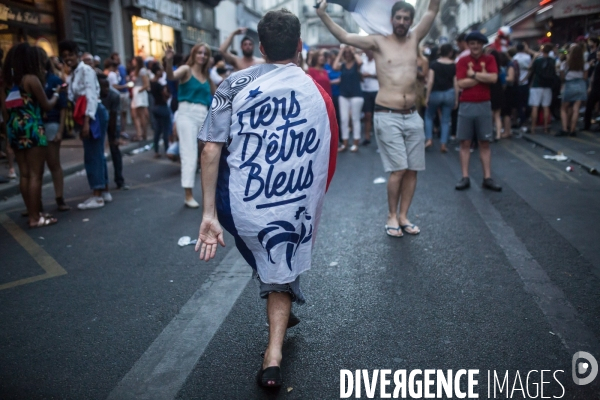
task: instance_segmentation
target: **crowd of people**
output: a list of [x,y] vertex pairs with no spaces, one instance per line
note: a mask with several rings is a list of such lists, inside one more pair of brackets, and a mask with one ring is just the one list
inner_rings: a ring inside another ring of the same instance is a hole
[[[61,140],[79,135],[83,143],[85,164],[91,195],[78,209],[99,208],[111,201],[104,149],[107,140],[114,167],[114,179],[117,189],[126,188],[119,145],[125,140],[148,141],[148,130],[152,126],[155,157],[165,156],[181,161],[181,179],[185,207],[199,208],[192,191],[203,145],[196,138],[206,118],[216,89],[230,74],[265,62],[254,56],[256,43],[246,35],[241,40],[242,56],[229,49],[236,37],[246,32],[241,28],[231,33],[215,54],[208,44],[198,43],[186,57],[166,46],[163,59],[133,57],[124,63],[116,52],[102,62],[101,58],[80,50],[74,41],[64,41],[59,44],[59,57],[48,57],[43,49],[24,43],[17,44],[3,57],[2,96],[8,143],[3,150],[9,162],[8,179],[17,179],[13,158],[18,166],[20,187],[32,227],[56,224],[57,219],[43,211],[40,197],[42,175],[46,164],[52,175],[58,211],[70,210],[64,199],[63,178],[60,157]],[[559,136],[576,135],[581,109],[586,108],[582,129],[590,130],[600,93],[600,80],[596,66],[600,40],[595,37],[579,37],[574,42],[561,45],[542,42],[534,49],[522,42],[487,43],[487,38],[474,32],[460,34],[454,44],[429,42],[419,48],[415,57],[417,72],[413,105],[424,121],[424,148],[434,146],[434,136],[439,135],[440,151],[446,154],[450,141],[459,141],[464,176],[456,189],[468,188],[468,159],[473,147],[479,147],[488,187],[493,190],[502,189],[490,179],[488,143],[511,137],[513,132],[550,133]],[[374,49],[361,43],[343,44],[339,47],[317,47],[301,54],[297,63],[332,98],[339,127],[340,151],[358,152],[360,147],[369,145],[375,132],[376,102],[381,83],[381,71],[377,70]],[[490,73],[497,78],[471,86],[470,75],[483,76]],[[481,55],[473,53],[469,40],[482,44]],[[408,105],[407,98],[388,103],[402,109]],[[560,130],[551,132],[551,119],[560,119]],[[127,121],[132,121],[135,133],[126,133]],[[490,110],[481,105],[489,100]],[[461,59],[469,60],[461,67]]]
[[[81,50],[75,41],[67,40],[58,43],[59,57],[49,57],[44,50],[24,42],[14,45],[3,58],[0,95],[9,162],[13,154],[18,165],[19,183],[30,228],[54,225],[59,220],[42,209],[42,178],[46,163],[52,175],[58,211],[68,211],[71,207],[66,203],[60,157],[61,139],[76,134],[82,141],[90,197],[76,207],[83,210],[97,209],[112,201],[105,150],[107,142],[114,166],[114,181],[117,189],[126,189],[120,148],[130,117],[136,129],[130,140],[148,141],[148,127],[153,127],[154,156],[180,160],[184,206],[195,209],[200,207],[193,194],[200,157],[203,213],[196,249],[204,261],[213,258],[219,244],[224,246],[223,227],[233,235],[241,254],[257,273],[262,297],[268,299],[269,343],[257,381],[263,387],[281,386],[282,342],[287,329],[300,322],[291,312],[291,302],[305,302],[299,283],[300,274],[310,268],[311,251],[325,193],[333,176],[338,152],[357,152],[375,138],[384,170],[388,173],[386,235],[396,238],[420,234],[421,229],[409,220],[409,210],[417,184],[417,172],[425,170],[425,150],[433,147],[436,132],[440,133],[440,152],[447,153],[450,140],[458,141],[462,178],[454,188],[464,190],[470,188],[469,158],[476,145],[483,168],[483,188],[499,192],[503,188],[492,179],[490,143],[521,132],[538,133],[538,124],[550,135],[550,118],[561,118],[561,128],[555,135],[576,135],[581,107],[586,105],[583,129],[589,129],[600,96],[599,39],[583,37],[562,46],[542,42],[537,49],[509,40],[489,44],[486,36],[476,30],[458,36],[456,42],[421,45],[440,10],[440,0],[432,0],[420,21],[413,26],[415,10],[411,4],[400,0],[391,8],[391,34],[358,35],[346,32],[327,13],[327,1],[322,0],[316,14],[342,46],[312,49],[303,54],[299,19],[287,10],[269,12],[258,25],[260,58],[254,56],[256,44],[250,36],[241,37],[242,56],[229,49],[235,37],[246,33],[243,27],[234,31],[214,55],[211,46],[200,42],[184,57],[167,44],[162,59],[134,57],[124,65],[116,52],[104,61]],[[274,222],[264,221],[265,215],[273,216]]]

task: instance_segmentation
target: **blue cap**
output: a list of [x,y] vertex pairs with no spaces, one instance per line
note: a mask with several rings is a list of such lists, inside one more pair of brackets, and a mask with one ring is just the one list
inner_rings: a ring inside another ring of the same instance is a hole
[[480,32],[478,31],[472,31],[466,36],[465,40],[466,42],[473,41],[478,41],[484,44],[488,44],[488,38]]

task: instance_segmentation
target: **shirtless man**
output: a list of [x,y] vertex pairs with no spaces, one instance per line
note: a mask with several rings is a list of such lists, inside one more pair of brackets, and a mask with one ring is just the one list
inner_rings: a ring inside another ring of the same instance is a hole
[[387,187],[389,211],[385,230],[388,235],[394,237],[403,237],[403,232],[413,235],[419,234],[421,230],[406,217],[416,188],[417,172],[425,169],[424,134],[423,120],[418,114],[415,106],[417,81],[417,65],[418,45],[428,32],[439,10],[441,0],[430,0],[428,9],[418,24],[411,30],[415,11],[412,5],[404,1],[399,1],[391,9],[391,19],[393,33],[387,36],[377,35],[362,36],[348,33],[331,19],[326,12],[327,2],[323,0],[320,4],[317,13],[326,26],[340,42],[366,50],[373,50],[380,89],[376,98],[374,121],[376,137],[385,171],[390,173]]
[[248,36],[242,37],[241,45],[243,57],[236,56],[229,52],[228,50],[232,42],[234,37],[240,34],[244,34],[247,30],[247,28],[238,28],[237,30],[233,31],[224,43],[220,46],[219,50],[226,62],[234,67],[234,71],[240,71],[255,65],[264,63],[264,60],[256,57],[254,57],[254,40]]

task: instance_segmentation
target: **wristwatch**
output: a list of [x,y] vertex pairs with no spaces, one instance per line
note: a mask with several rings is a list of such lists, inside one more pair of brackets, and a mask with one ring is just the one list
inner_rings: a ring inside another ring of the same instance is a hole
[[474,72],[471,77],[472,79],[476,79],[476,72]]

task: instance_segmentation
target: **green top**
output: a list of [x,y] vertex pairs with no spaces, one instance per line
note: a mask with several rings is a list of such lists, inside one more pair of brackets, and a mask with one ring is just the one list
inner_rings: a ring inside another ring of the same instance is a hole
[[210,84],[208,80],[209,78],[203,83],[202,83],[192,75],[188,81],[184,83],[180,83],[178,87],[178,102],[188,102],[198,104],[203,104],[207,106],[210,106],[212,99]]
[[[8,109],[8,116],[7,127],[9,143],[12,148],[16,150],[27,149],[38,146],[43,147],[47,146],[47,139],[45,133],[41,110],[39,103],[28,93],[21,87],[19,87],[20,96],[23,102],[22,106]],[[9,92],[7,89],[7,96]]]

